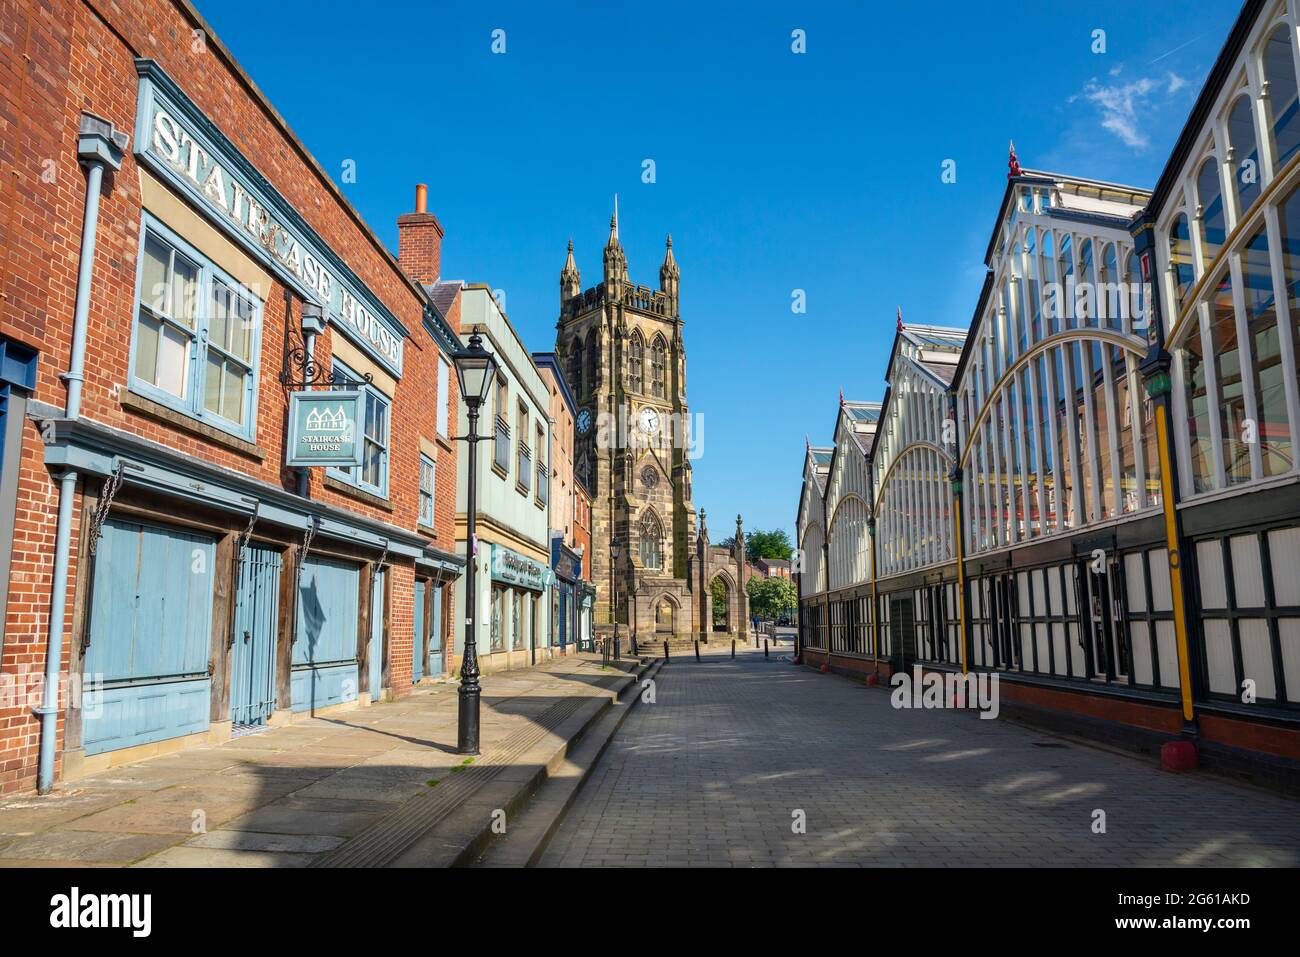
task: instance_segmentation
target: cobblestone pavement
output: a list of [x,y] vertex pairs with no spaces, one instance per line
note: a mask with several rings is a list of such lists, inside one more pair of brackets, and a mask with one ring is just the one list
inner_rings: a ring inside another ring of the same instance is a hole
[[[1005,720],[980,720],[972,713],[935,710],[894,710],[887,691],[834,675],[825,675],[749,651],[733,661],[721,656],[675,660],[659,672],[655,704],[638,704],[580,792],[540,863],[544,866],[1295,866],[1300,859],[1300,803],[1204,773],[1175,775],[1144,759],[1065,741]],[[1094,810],[1105,811],[1105,834],[1093,833]],[[794,834],[796,811],[806,814],[806,834]]]

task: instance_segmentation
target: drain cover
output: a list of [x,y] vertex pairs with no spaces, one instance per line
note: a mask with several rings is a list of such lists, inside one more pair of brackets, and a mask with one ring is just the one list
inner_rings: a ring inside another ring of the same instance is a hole
[[1032,742],[1033,746],[1043,748],[1055,748],[1059,749],[1068,747],[1065,743],[1036,741]]

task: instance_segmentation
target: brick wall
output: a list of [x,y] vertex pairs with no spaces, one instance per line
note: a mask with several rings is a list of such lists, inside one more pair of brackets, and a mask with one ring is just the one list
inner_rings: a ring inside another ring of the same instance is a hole
[[[224,50],[188,4],[157,0],[10,0],[0,6],[0,288],[0,332],[40,352],[35,399],[63,408],[67,391],[58,376],[68,368],[86,180],[75,155],[80,111],[93,111],[133,134],[138,86],[134,57],[153,58],[297,210],[411,333],[390,418],[389,509],[323,486],[323,469],[312,470],[310,498],[412,530],[417,527],[419,438],[434,433],[438,348],[421,324],[422,297],[279,118],[258,96]],[[132,326],[142,201],[139,168],[129,152],[118,174],[106,178],[94,266],[82,415],[194,457],[294,490],[297,476],[283,467],[287,396],[278,381],[286,318],[285,289],[275,282],[264,305],[255,455],[124,406]],[[44,667],[58,488],[43,461],[41,439],[30,422],[25,428],[1,674]],[[10,696],[0,702],[0,792],[31,786],[38,735],[30,700]],[[410,690],[413,568],[395,569],[392,608],[391,686],[398,695]],[[455,449],[447,446],[438,460],[436,546],[453,551]],[[332,328],[317,340],[317,358],[331,355]],[[70,586],[65,634],[70,635],[77,597]],[[76,581],[76,538],[71,581]]]

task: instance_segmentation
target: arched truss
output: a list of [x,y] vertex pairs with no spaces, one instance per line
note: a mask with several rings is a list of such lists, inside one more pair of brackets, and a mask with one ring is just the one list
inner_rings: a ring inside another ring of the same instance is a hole
[[831,520],[828,545],[829,559],[829,588],[835,589],[870,580],[870,540],[869,523],[870,509],[866,501],[855,493],[845,493],[837,504]]
[[1062,533],[1160,504],[1160,486],[1152,403],[1142,384],[1138,368],[1147,351],[1144,339],[1112,329],[1088,327],[1068,329],[1045,337],[1016,357],[992,385],[976,413],[970,418],[971,400],[980,394],[964,382],[958,394],[966,542],[971,553],[1052,534]]
[[951,493],[948,477],[953,458],[943,448],[931,442],[914,441],[900,449],[882,475],[876,493],[876,522],[877,574],[881,577],[954,559],[953,532],[951,521]]
[[819,522],[813,521],[804,526],[799,545],[802,554],[798,556],[801,562],[800,579],[800,594],[804,596],[816,594],[826,590],[826,580],[824,562],[825,531]]
[[[1000,398],[1017,373],[1021,372],[1037,357],[1064,343],[1100,341],[1120,348],[1139,357],[1145,357],[1147,347],[1145,341],[1140,338],[1105,329],[1088,327],[1081,329],[1072,329],[1051,335],[1040,340],[1031,348],[1019,355],[992,386],[973,422],[965,427],[964,434],[968,436],[982,426],[989,415],[995,399]],[[960,465],[964,470],[968,465],[972,445],[967,440],[962,451]]]

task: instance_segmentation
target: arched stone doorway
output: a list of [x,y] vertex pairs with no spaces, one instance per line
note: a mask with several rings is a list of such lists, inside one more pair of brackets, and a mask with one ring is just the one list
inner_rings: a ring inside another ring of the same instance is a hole
[[730,582],[724,575],[717,575],[710,581],[710,587],[712,611],[712,630],[716,632],[730,632],[733,627],[731,612],[732,599]]
[[659,600],[655,608],[655,631],[659,634],[675,634],[676,609],[675,605],[665,596]]

